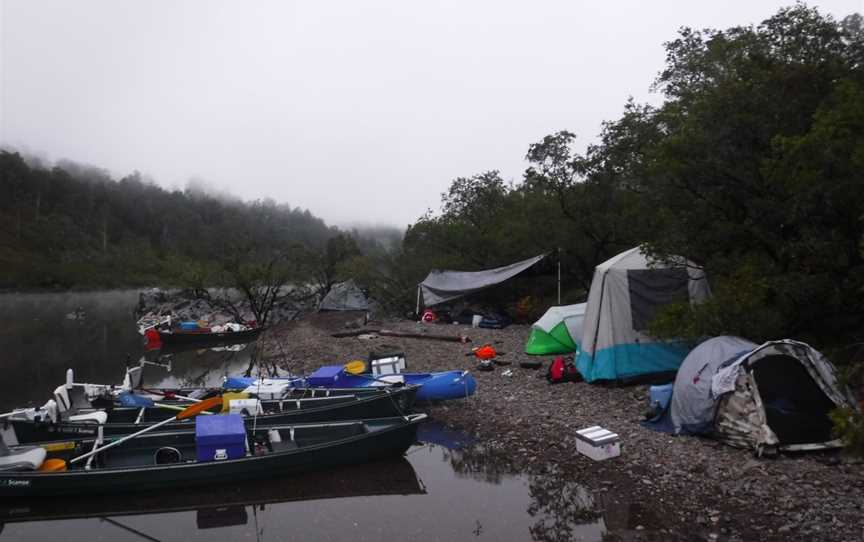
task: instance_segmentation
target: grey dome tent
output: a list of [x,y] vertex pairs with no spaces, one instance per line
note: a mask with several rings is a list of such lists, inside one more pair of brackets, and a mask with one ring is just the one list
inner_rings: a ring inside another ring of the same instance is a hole
[[711,392],[712,379],[724,362],[731,361],[755,349],[757,345],[745,339],[732,336],[719,336],[707,340],[701,343],[689,353],[682,363],[676,376],[668,413],[671,419],[674,434],[711,434],[717,403]]
[[353,279],[341,283],[335,284],[321,302],[319,306],[319,310],[326,311],[366,311],[370,310],[369,302],[366,296],[363,292],[355,283]]
[[723,336],[709,339],[695,348],[683,362],[676,379],[669,407],[662,416],[644,424],[651,429],[666,432],[709,435],[732,446],[753,449],[758,455],[768,451],[793,451],[816,450],[842,446],[841,441],[833,438],[829,412],[838,407],[859,408],[853,396],[838,384],[831,363],[809,345],[788,339],[768,342],[759,346],[739,337]]
[[848,407],[857,411],[859,407],[851,393],[838,384],[833,365],[819,352],[806,343],[786,339],[767,342],[723,367],[712,378],[712,395],[719,399],[714,420],[714,433],[720,440],[737,447],[752,448],[759,454],[767,450],[813,450],[842,446],[841,441],[833,438],[829,411],[839,407]]

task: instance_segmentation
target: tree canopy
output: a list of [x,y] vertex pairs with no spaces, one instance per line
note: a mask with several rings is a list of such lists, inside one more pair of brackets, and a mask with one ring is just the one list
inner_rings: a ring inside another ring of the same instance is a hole
[[838,21],[802,4],[795,4],[759,24],[720,30],[683,28],[676,39],[666,43],[666,64],[653,85],[665,98],[658,107],[628,102],[621,118],[605,123],[597,142],[580,154],[573,151],[574,133],[557,132],[530,146],[526,158],[530,165],[520,183],[505,183],[495,171],[454,180],[438,214],[428,213],[408,230],[403,249],[429,266],[471,269],[494,266],[560,247],[569,279],[587,289],[597,263],[635,244],[644,244],[657,259],[681,254],[705,268],[716,296],[702,307],[677,306],[655,322],[654,331],[660,335],[692,336],[734,333],[758,340],[786,336],[839,343],[859,334],[864,300],[864,271],[862,267],[864,139],[864,33],[859,13]]

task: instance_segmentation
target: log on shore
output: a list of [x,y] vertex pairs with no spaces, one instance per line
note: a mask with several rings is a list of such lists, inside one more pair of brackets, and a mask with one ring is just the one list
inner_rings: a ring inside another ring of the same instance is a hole
[[404,338],[425,339],[464,343],[472,341],[469,337],[463,335],[459,336],[430,334],[403,332],[382,329],[377,333],[382,336],[386,336]]
[[365,334],[377,334],[382,330],[378,329],[360,329],[348,331],[332,333],[331,336],[335,338],[340,338],[353,337]]

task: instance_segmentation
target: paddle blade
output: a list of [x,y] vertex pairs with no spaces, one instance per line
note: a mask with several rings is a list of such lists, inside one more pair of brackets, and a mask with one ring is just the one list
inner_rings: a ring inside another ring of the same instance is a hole
[[41,472],[65,472],[67,469],[67,464],[65,460],[57,458],[52,458],[44,461],[38,470]]
[[177,414],[176,419],[180,420],[196,416],[197,415],[212,408],[221,407],[223,403],[223,399],[221,395],[206,399],[189,407]]
[[361,374],[365,371],[366,365],[364,361],[360,360],[355,360],[346,364],[345,367],[346,372],[355,375]]
[[151,407],[155,405],[152,399],[131,393],[127,391],[123,391],[118,395],[117,400],[121,406],[141,408],[139,407]]

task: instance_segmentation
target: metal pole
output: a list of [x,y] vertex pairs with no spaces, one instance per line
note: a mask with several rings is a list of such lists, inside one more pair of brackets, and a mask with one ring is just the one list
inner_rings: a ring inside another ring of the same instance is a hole
[[557,251],[557,257],[558,255],[557,262],[557,293],[558,305],[561,306],[561,251],[560,246]]
[[421,293],[421,289],[420,285],[418,285],[417,292],[417,298],[416,309],[415,313],[419,319],[420,316],[420,312]]

